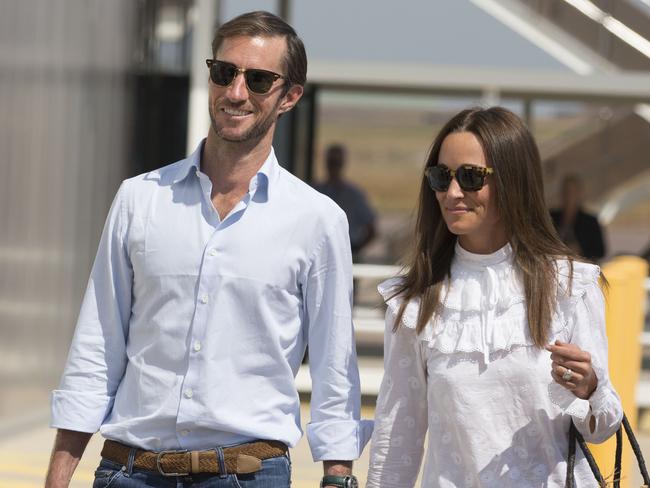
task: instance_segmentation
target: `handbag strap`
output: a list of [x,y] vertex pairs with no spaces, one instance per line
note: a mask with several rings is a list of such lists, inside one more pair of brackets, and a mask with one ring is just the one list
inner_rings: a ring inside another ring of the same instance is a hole
[[[631,445],[644,481],[644,485],[650,486],[650,479],[640,447],[627,418],[624,413],[621,426],[616,433],[616,448],[614,474],[613,484],[614,488],[619,488],[621,475],[622,457],[623,431],[624,430]],[[569,444],[567,464],[566,488],[575,488],[574,469],[575,463],[576,441],[581,449],[599,486],[605,487],[606,483],[583,437],[571,421],[569,432]]]
[[567,470],[565,488],[574,488],[574,470],[575,462],[576,440],[576,435],[577,431],[574,426],[572,421],[569,431],[569,443],[568,447]]
[[650,479],[643,455],[640,448],[639,444],[636,438],[632,428],[627,418],[624,413],[622,421],[622,425],[624,429],[632,448],[638,464],[639,470],[642,476],[644,485],[650,486]]
[[575,464],[576,440],[580,447],[599,486],[602,487],[606,487],[606,483],[598,467],[596,462],[583,437],[572,422],[571,423],[569,433],[569,453],[567,467],[566,488],[574,488],[575,486],[574,470]]

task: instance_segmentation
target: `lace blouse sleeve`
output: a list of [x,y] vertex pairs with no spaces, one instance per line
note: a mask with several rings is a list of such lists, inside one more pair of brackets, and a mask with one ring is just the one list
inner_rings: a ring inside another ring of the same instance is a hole
[[[608,370],[608,350],[605,326],[605,307],[603,295],[597,282],[591,282],[585,287],[585,291],[578,303],[575,310],[573,328],[570,341],[589,353],[592,359],[592,366],[598,379],[598,384],[596,389],[588,400],[590,415],[582,416],[573,419],[576,426],[587,441],[595,443],[602,442],[615,433],[619,426],[622,418],[623,412],[620,400],[610,381]],[[589,426],[591,416],[595,417],[595,428],[592,433]]]
[[414,487],[422,458],[427,427],[427,394],[426,365],[423,355],[423,343],[417,336],[414,329],[403,325],[395,332],[392,331],[396,313],[389,307],[386,313],[386,326],[384,344],[384,367],[385,371],[377,402],[375,429],[372,437],[367,488],[405,488]]

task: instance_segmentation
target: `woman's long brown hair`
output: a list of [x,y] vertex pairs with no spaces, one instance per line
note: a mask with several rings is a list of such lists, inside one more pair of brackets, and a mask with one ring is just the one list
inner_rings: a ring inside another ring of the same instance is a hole
[[[488,180],[496,194],[497,208],[513,251],[513,259],[523,281],[530,334],[536,346],[544,347],[548,338],[557,290],[557,271],[555,262],[556,258],[568,258],[570,265],[570,284],[574,261],[577,257],[559,238],[554,228],[544,198],[542,172],[539,151],[531,134],[521,119],[505,108],[493,107],[488,109],[476,108],[461,111],[444,126],[434,141],[426,162],[426,167],[437,165],[442,144],[447,135],[458,132],[469,132],[475,135],[481,144],[487,162],[495,170]],[[420,304],[416,330],[420,333],[432,317],[439,312],[441,305],[441,292],[444,281],[449,278],[457,237],[449,231],[441,213],[435,194],[423,176],[421,181],[414,244],[411,256],[406,261],[404,279],[394,295],[401,295],[404,299],[397,315],[394,329],[398,327],[408,301],[420,296]]]

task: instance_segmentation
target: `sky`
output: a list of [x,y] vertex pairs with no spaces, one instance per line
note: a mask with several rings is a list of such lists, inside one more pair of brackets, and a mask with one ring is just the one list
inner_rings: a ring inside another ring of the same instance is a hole
[[[428,63],[440,65],[570,71],[563,64],[467,0],[293,0],[290,21],[305,43],[310,60],[380,61],[389,62]],[[222,22],[246,11],[261,9],[276,12],[278,2],[274,0],[221,0],[220,18]]]

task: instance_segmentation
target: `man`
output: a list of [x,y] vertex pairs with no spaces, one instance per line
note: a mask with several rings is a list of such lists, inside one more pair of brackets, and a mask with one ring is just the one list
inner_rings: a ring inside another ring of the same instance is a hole
[[352,486],[351,461],[359,456],[372,427],[359,419],[359,384],[350,308],[351,263],[345,215],[337,206],[280,167],[271,146],[277,118],[293,108],[303,93],[307,64],[303,44],[291,27],[273,14],[253,11],[224,24],[215,36],[210,66],[209,103],[211,126],[207,138],[189,158],[122,183],[107,219],[60,387],[52,395],[52,426],[58,430],[46,483],[47,488],[66,487],[91,435],[99,430],[106,439],[94,486],[175,486],[227,487],[289,487],[290,470],[286,446],[294,446],[300,437],[299,398],[293,380],[309,343],[312,381],[311,422],[306,430],[314,459],[324,461],[324,486]]
[[363,191],[356,186],[346,181],[343,174],[346,161],[346,148],[339,144],[334,144],[327,147],[325,154],[325,158],[327,173],[327,180],[315,186],[317,190],[334,200],[345,211],[349,224],[349,230],[352,252],[354,258],[375,236],[375,215]]
[[602,229],[596,217],[584,211],[582,207],[582,186],[581,181],[577,175],[569,174],[562,179],[561,194],[562,208],[551,210],[551,217],[561,239],[578,254],[592,261],[597,262],[605,256],[605,246]]

